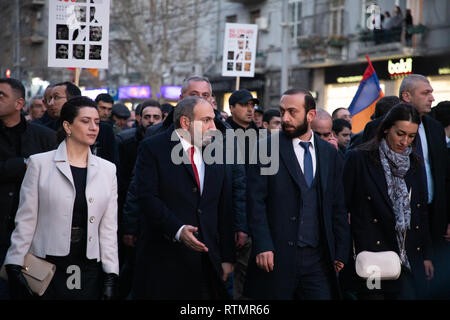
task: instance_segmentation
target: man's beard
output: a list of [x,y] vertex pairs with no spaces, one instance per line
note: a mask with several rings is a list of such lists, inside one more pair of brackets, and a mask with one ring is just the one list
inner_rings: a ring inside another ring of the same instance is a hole
[[282,128],[284,133],[289,137],[293,139],[301,136],[305,134],[308,130],[308,126],[306,114],[305,115],[303,123],[296,127],[294,131],[288,131],[287,132],[285,123],[282,124]]

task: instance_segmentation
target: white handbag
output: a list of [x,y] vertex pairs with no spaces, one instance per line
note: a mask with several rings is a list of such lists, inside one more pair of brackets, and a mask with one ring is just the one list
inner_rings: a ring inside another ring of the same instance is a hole
[[401,271],[401,262],[399,257],[397,253],[393,251],[372,252],[368,251],[362,251],[357,255],[355,265],[356,272],[358,276],[364,279],[367,279],[372,276],[375,276],[381,280],[395,280],[399,278]]
[[[367,279],[370,277],[376,277],[381,280],[395,280],[399,278],[401,273],[401,260],[398,254],[393,251],[384,251],[378,252],[362,251],[355,257],[355,267],[357,275],[363,279]],[[401,256],[405,255],[405,251],[406,229],[403,235],[402,247],[400,252]],[[409,199],[411,202],[412,187],[409,192]],[[353,251],[355,255],[355,247],[353,242]]]
[[[368,279],[370,277],[376,277],[381,280],[395,280],[399,278],[401,273],[401,260],[398,254],[393,251],[382,251],[378,252],[362,251],[356,256],[355,263],[355,269],[358,276],[364,279]],[[406,231],[404,231],[401,253],[403,256],[405,253],[405,249]]]

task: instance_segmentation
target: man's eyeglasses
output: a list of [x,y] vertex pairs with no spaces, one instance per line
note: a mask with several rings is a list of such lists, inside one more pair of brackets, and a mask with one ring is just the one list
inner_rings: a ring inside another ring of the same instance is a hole
[[46,101],[48,105],[49,103],[50,105],[50,103],[52,100],[57,101],[61,99],[66,98],[66,96],[54,96],[56,97],[51,97]]

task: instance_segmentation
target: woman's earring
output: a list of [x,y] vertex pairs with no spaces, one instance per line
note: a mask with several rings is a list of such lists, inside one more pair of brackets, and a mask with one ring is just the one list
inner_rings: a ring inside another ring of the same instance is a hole
[[71,135],[71,133],[68,133],[68,137],[72,136]]

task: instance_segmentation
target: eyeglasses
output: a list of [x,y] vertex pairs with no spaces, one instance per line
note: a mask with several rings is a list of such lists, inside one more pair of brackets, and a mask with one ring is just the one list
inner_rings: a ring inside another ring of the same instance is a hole
[[47,104],[51,104],[50,103],[52,100],[57,101],[64,98],[68,98],[65,96],[58,96],[54,97],[50,97],[50,99],[46,100]]

